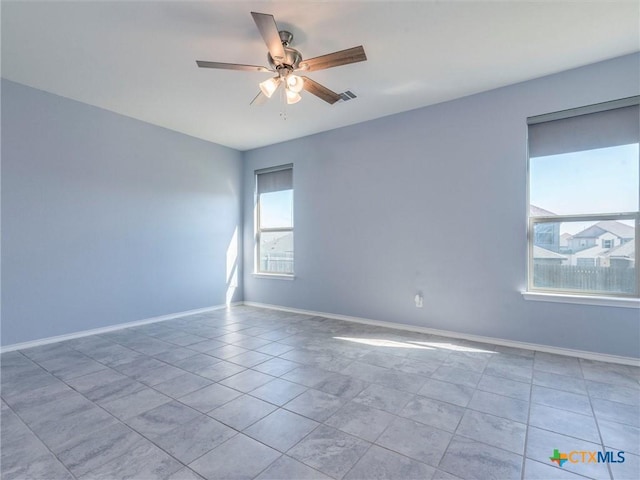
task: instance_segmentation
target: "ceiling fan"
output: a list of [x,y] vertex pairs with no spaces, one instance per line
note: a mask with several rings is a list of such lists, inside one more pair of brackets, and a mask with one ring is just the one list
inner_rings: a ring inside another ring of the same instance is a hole
[[198,67],[276,73],[275,76],[259,84],[260,91],[250,104],[261,104],[273,95],[280,85],[284,85],[287,104],[294,104],[301,100],[300,93],[303,89],[330,104],[337,102],[342,96],[306,76],[295,74],[299,72],[309,72],[363,61],[367,60],[363,47],[359,46],[309,59],[304,60],[300,52],[290,46],[293,39],[292,33],[283,30],[279,32],[273,15],[251,12],[256,25],[268,48],[268,59],[269,67],[239,64],[204,61],[196,60]]

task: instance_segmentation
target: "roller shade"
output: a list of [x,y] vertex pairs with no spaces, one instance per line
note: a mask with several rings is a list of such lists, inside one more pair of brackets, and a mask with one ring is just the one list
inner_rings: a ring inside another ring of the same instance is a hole
[[640,111],[638,105],[633,105],[620,108],[617,108],[555,120],[532,124],[529,125],[529,157],[537,157],[604,148],[640,142]]
[[266,193],[293,189],[292,167],[282,169],[265,171],[264,172],[256,171],[257,179],[257,191],[258,195]]

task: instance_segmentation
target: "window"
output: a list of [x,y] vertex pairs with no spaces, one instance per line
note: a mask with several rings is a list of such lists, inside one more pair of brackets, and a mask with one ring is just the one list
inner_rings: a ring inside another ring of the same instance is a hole
[[640,242],[638,237],[640,221],[640,154],[639,150],[640,128],[639,96],[577,109],[529,118],[528,123],[529,157],[529,268],[528,291],[540,292],[629,297],[638,298],[640,288],[639,269],[636,265],[636,254]]
[[293,170],[291,165],[256,171],[256,261],[255,272],[259,273],[289,275],[293,274],[294,251],[293,246]]

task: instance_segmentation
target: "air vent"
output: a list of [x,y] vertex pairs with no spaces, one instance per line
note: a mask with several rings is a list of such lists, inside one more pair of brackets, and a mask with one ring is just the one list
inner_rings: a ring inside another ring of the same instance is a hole
[[358,97],[352,92],[353,91],[348,90],[344,92],[339,94],[341,98],[338,103],[346,102],[354,99]]

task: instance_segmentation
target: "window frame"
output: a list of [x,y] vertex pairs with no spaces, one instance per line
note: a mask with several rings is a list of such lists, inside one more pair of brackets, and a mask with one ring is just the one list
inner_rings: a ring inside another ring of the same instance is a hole
[[[531,183],[530,172],[531,162],[529,138],[529,126],[534,124],[547,122],[636,105],[640,105],[640,95],[616,100],[527,118],[527,167],[526,171],[527,179],[526,185],[527,231],[527,289],[525,294],[545,294],[578,298],[606,298],[635,301],[640,299],[640,265],[638,265],[638,252],[640,252],[640,207],[638,212],[623,212],[604,214],[557,215],[549,216],[532,216],[530,209],[530,195]],[[625,293],[581,290],[562,288],[543,288],[534,286],[534,262],[535,226],[539,224],[550,223],[603,221],[608,220],[632,220],[635,228],[635,268],[636,278],[635,293]]]
[[[260,247],[261,235],[264,233],[285,233],[289,232],[294,236],[294,211],[293,164],[287,164],[267,168],[254,170],[254,203],[255,207],[254,224],[254,246],[254,267],[253,272],[254,276],[265,278],[283,278],[292,279],[295,275],[295,253],[291,272],[278,272],[261,270],[260,265]],[[258,189],[258,179],[259,175],[284,170],[291,170],[292,182],[292,191],[291,210],[292,216],[291,223],[291,227],[261,227],[260,221],[261,217],[260,212],[261,204]],[[295,251],[295,245],[292,249]]]

